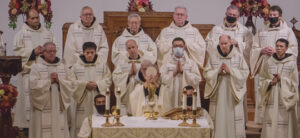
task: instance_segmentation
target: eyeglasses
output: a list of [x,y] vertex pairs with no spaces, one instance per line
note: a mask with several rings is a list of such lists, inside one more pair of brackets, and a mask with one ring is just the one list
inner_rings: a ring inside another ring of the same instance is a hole
[[88,14],[82,14],[82,16],[87,17],[89,16],[90,17],[94,15],[90,13],[86,13]]

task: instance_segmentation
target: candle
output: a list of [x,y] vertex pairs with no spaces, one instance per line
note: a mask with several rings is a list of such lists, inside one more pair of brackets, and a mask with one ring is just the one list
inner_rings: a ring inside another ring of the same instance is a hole
[[197,110],[197,93],[196,88],[193,93],[192,101],[193,99],[192,106],[192,110]]
[[105,108],[106,110],[110,110],[110,92],[109,88],[107,88],[106,95],[106,101]]
[[187,108],[187,96],[186,89],[184,87],[183,96],[183,100],[182,98],[183,104],[183,110],[186,110]]
[[121,103],[120,94],[121,94],[119,86],[117,89],[116,96],[116,103],[117,101],[116,105],[116,109],[120,109]]

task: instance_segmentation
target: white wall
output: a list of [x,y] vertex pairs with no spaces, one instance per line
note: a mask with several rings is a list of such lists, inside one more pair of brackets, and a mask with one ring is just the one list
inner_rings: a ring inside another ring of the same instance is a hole
[[[80,10],[82,6],[89,5],[94,9],[95,15],[100,22],[103,22],[103,11],[127,11],[128,1],[130,0],[52,0],[53,18],[53,22],[51,30],[54,34],[59,44],[62,44],[62,25],[67,22],[73,22],[79,19]],[[226,8],[230,3],[231,0],[152,0],[154,10],[159,11],[173,11],[174,7],[178,5],[182,5],[187,7],[189,14],[189,19],[192,23],[199,24],[219,24],[224,16],[224,12]],[[13,38],[15,34],[21,27],[24,20],[22,16],[19,16],[18,21],[17,28],[14,30],[8,27],[8,6],[9,0],[1,0],[0,5],[0,28],[4,33],[3,38],[5,43],[7,43],[7,54],[12,56],[12,44]],[[268,0],[272,4],[276,4],[280,5],[283,9],[284,19],[289,22],[292,18],[292,17],[296,17],[296,19],[300,20],[300,0]],[[257,26],[261,26],[261,21],[259,18],[257,21]],[[295,25],[300,29],[300,23]],[[243,22],[243,18],[239,21]],[[42,24],[44,19],[41,19]]]
[[[86,5],[91,6],[94,10],[95,16],[97,17],[98,21],[103,22],[103,11],[127,11],[128,1],[130,0],[52,0],[53,20],[52,28],[51,29],[60,45],[62,44],[62,25],[67,22],[73,22],[79,19],[80,9]],[[174,7],[179,5],[188,7],[189,19],[193,24],[219,24],[222,20],[224,16],[224,12],[226,8],[230,4],[231,0],[152,0],[154,11],[173,11]],[[3,38],[5,43],[7,43],[7,55],[12,55],[12,46],[13,38],[15,34],[21,27],[24,21],[22,16],[19,16],[17,26],[18,27],[14,30],[8,27],[8,4],[10,0],[0,0],[0,30],[4,31]],[[283,18],[287,21],[291,27],[290,21],[294,17],[300,21],[300,0],[269,0],[270,5],[280,5],[283,10]],[[258,19],[257,24],[258,28],[262,24],[262,20]],[[300,30],[300,22],[295,26]],[[243,22],[243,18],[239,21]],[[44,19],[41,19],[42,24]]]

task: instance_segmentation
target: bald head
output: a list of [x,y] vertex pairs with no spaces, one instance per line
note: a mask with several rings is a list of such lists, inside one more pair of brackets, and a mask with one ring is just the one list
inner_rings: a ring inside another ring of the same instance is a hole
[[231,37],[228,35],[224,35],[226,34],[222,35],[219,37],[219,45],[222,52],[222,53],[226,55],[229,54],[231,45],[232,45],[231,42]]
[[126,49],[128,53],[130,58],[133,59],[137,59],[138,57],[138,46],[135,40],[131,39],[129,40],[127,40],[126,43]]

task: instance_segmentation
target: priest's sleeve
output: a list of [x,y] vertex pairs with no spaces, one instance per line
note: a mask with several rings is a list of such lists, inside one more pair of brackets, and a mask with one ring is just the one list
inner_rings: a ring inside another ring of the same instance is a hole
[[43,75],[47,75],[48,77],[48,72],[40,72],[38,71],[38,67],[35,63],[32,68],[30,74],[29,82],[30,88],[30,92],[29,94],[31,102],[33,107],[37,108],[39,110],[43,110],[47,103],[49,102],[50,98],[50,93],[51,81],[49,77],[45,78],[42,78]]

